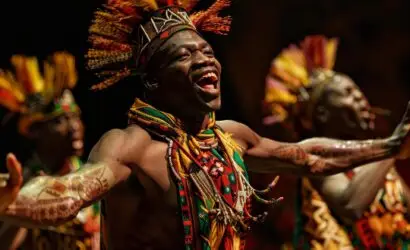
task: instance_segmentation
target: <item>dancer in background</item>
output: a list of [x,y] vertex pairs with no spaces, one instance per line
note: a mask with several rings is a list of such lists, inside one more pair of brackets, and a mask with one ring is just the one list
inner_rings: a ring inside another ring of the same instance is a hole
[[384,139],[361,141],[343,141],[324,138],[315,138],[297,143],[283,143],[260,137],[246,125],[233,121],[216,122],[214,113],[221,105],[220,87],[221,65],[215,57],[211,46],[200,36],[199,31],[211,31],[224,34],[229,30],[230,18],[217,15],[221,10],[229,5],[228,0],[218,0],[207,9],[188,15],[189,11],[197,1],[112,0],[95,13],[95,18],[90,29],[90,41],[92,46],[87,55],[88,67],[102,78],[102,82],[94,86],[95,90],[106,88],[125,78],[137,75],[145,86],[145,93],[136,99],[129,111],[129,126],[125,129],[115,129],[107,132],[94,147],[88,161],[81,170],[61,177],[44,176],[35,178],[20,189],[19,164],[12,155],[7,156],[11,182],[6,189],[0,189],[0,196],[8,194],[11,199],[2,199],[3,204],[9,205],[1,213],[1,219],[43,227],[52,224],[59,224],[71,218],[82,208],[103,198],[102,218],[102,249],[244,249],[245,237],[251,223],[264,220],[264,214],[257,216],[252,214],[249,205],[252,199],[268,205],[275,204],[277,199],[264,199],[260,196],[270,191],[275,184],[275,180],[264,190],[254,190],[248,179],[248,170],[269,173],[280,171],[303,175],[321,175],[337,173],[370,162],[390,157],[408,158],[410,154],[406,152],[409,127],[410,109],[406,114],[402,123],[398,125],[396,132]]
[[[315,249],[405,249],[409,248],[410,227],[408,220],[408,189],[395,170],[395,158],[373,163],[334,176],[302,178],[299,200],[300,204],[293,248],[298,249],[304,248]],[[346,75],[333,71],[338,43],[337,39],[328,39],[322,36],[309,36],[298,46],[293,45],[283,51],[278,57],[273,60],[270,72],[266,79],[265,107],[268,114],[264,120],[264,125],[280,124],[292,136],[289,140],[300,140],[310,136],[350,139],[359,139],[369,135],[375,129],[375,115],[365,96],[353,81]]]
[[[43,74],[36,58],[15,55],[11,59],[13,71],[2,71],[0,77],[0,89],[1,97],[0,104],[18,119],[9,121],[12,125],[17,126],[19,135],[13,133],[13,138],[9,137],[3,142],[10,145],[3,145],[10,149],[14,143],[15,152],[23,163],[23,174],[25,181],[40,175],[60,176],[79,170],[82,166],[81,157],[83,150],[83,138],[84,130],[80,115],[80,111],[69,89],[75,86],[77,80],[74,57],[64,52],[59,52],[52,55],[50,59],[44,63]],[[8,223],[3,223],[0,229],[0,249],[99,249],[99,210],[98,203],[82,210],[72,221],[63,225],[45,230],[20,228]]]

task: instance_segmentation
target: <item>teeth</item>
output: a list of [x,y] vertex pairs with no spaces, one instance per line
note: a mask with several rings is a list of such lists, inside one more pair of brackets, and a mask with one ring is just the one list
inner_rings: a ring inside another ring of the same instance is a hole
[[207,73],[202,76],[201,77],[198,81],[201,81],[207,79],[211,79],[213,81],[217,81],[218,77],[217,76],[214,72],[210,72],[208,73]]
[[75,140],[77,141],[73,141],[72,144],[73,148],[77,150],[82,149],[83,147],[83,142],[80,140]]

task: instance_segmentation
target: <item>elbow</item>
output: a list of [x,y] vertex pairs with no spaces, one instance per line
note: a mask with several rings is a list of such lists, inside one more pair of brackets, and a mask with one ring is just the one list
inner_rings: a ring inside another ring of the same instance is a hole
[[339,207],[342,209],[343,217],[353,222],[359,220],[364,214],[368,207],[363,203],[355,201],[350,197],[346,197],[346,195],[345,195],[341,197],[340,196],[340,200]]
[[349,203],[343,206],[343,216],[351,221],[356,221],[360,219],[364,214],[366,210],[365,208],[352,204]]

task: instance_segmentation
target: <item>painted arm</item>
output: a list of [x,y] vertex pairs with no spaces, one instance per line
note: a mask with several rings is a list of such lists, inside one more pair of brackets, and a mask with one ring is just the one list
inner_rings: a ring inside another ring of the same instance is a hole
[[299,175],[330,175],[342,172],[358,166],[388,158],[398,154],[397,157],[404,158],[408,157],[409,153],[408,145],[410,142],[409,138],[410,122],[410,105],[409,105],[402,121],[391,136],[385,139],[356,141],[346,141],[323,138],[313,138],[297,143],[283,143],[264,138],[260,136],[245,125],[231,121],[225,121],[218,123],[222,128],[233,134],[233,138],[245,149],[245,160],[250,171],[265,173],[289,173]]
[[[80,209],[86,207],[102,198],[107,192],[117,184],[125,180],[131,174],[131,170],[128,166],[136,162],[148,141],[149,136],[139,128],[135,129],[131,128],[126,130],[113,130],[104,135],[100,141],[96,144],[91,153],[89,160],[81,170],[61,177],[42,176],[34,178],[22,187],[15,199],[2,213],[0,219],[28,227],[34,226],[36,227],[60,224],[73,218],[78,213]],[[13,176],[18,176],[12,168],[8,168],[13,181]],[[8,163],[15,161],[14,156],[8,156]]]

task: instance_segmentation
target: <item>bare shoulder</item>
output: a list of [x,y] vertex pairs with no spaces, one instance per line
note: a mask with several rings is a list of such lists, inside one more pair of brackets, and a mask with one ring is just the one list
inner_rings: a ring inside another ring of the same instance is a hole
[[223,120],[221,121],[217,121],[217,125],[219,126],[225,131],[231,134],[236,141],[244,146],[248,147],[249,146],[257,145],[261,139],[259,135],[246,125],[242,123],[236,121],[230,120]]
[[252,133],[253,131],[246,125],[242,123],[232,120],[222,120],[216,122],[218,126],[219,126],[225,131],[231,134],[235,137],[240,137],[244,134],[242,133]]
[[136,125],[132,125],[124,129],[114,129],[110,130],[103,135],[93,148],[90,154],[90,160],[101,160],[105,158],[110,158],[121,159],[125,160],[129,159],[131,155],[137,156],[142,153],[147,146],[152,142],[151,138],[147,131]]

